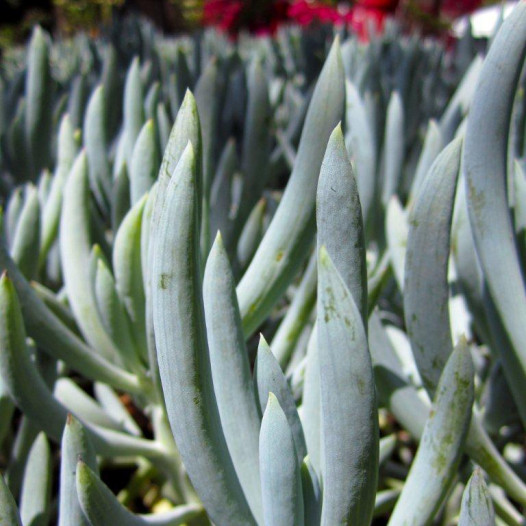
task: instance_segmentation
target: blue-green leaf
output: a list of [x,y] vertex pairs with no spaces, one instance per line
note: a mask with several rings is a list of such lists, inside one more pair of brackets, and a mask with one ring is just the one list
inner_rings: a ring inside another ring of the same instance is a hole
[[243,176],[243,188],[239,208],[236,216],[237,232],[240,231],[254,205],[260,197],[269,175],[269,163],[271,139],[270,127],[271,123],[271,109],[268,94],[267,82],[263,68],[259,60],[255,58],[249,68],[247,81],[248,95],[247,108],[245,118],[242,148],[241,169]]
[[260,436],[260,465],[264,520],[264,524],[268,526],[302,526],[304,522],[303,498],[300,465],[298,460],[293,437],[287,418],[281,408],[278,400],[271,391],[268,397],[268,401],[262,420]]
[[321,515],[322,492],[317,475],[310,461],[309,455],[307,456],[301,464],[301,475],[303,496],[304,514],[304,518],[305,526],[319,526]]
[[91,188],[98,204],[107,215],[109,211],[111,192],[111,171],[108,156],[108,149],[106,100],[103,85],[97,87],[91,96],[87,106],[83,129],[84,141],[89,167],[89,180]]
[[409,228],[405,267],[404,302],[404,312],[408,335],[411,341],[413,352],[421,377],[428,392],[432,395],[452,348],[451,335],[448,306],[449,291],[447,279],[447,271],[450,248],[450,235],[454,197],[460,162],[461,146],[461,139],[457,139],[445,148],[433,164],[426,178],[422,184],[409,218]]
[[115,275],[116,289],[121,300],[132,323],[132,329],[136,349],[140,357],[145,361],[147,352],[146,341],[146,323],[144,281],[141,250],[142,238],[142,228],[143,216],[147,198],[143,196],[128,212],[124,217],[115,236],[113,251],[113,267]]
[[156,525],[161,526],[174,526],[183,525],[203,514],[203,508],[197,504],[190,504],[176,507],[166,513],[145,515],[135,515],[122,506],[110,490],[99,478],[86,463],[79,460],[76,471],[76,488],[82,510],[91,526],[113,526],[117,525],[136,526]]
[[307,358],[302,400],[302,404],[299,411],[306,442],[309,461],[316,473],[321,476],[321,403],[320,374],[317,335],[317,325],[315,324],[311,332],[307,349]]
[[397,194],[402,174],[405,147],[404,140],[405,135],[404,110],[401,98],[397,92],[393,92],[390,98],[387,111],[383,156],[382,160],[383,164],[383,174],[382,205],[386,206],[391,196]]
[[317,322],[321,393],[322,427],[322,476],[324,492],[321,525],[348,524],[370,524],[374,507],[377,479],[378,453],[378,420],[373,370],[361,314],[348,288],[332,262],[326,249],[322,245],[318,257],[318,313]]
[[40,207],[37,190],[31,183],[25,187],[25,195],[24,204],[19,215],[16,228],[12,242],[11,253],[13,259],[26,279],[32,279],[37,269],[40,241]]
[[87,434],[81,423],[71,415],[68,415],[61,443],[60,484],[59,501],[59,515],[58,526],[89,526],[89,523],[85,517],[80,507],[76,489],[76,477],[77,465],[79,457],[94,471],[98,472],[96,456]]
[[[466,177],[468,209],[477,253],[493,300],[511,344],[509,352],[501,352],[502,362],[513,394],[521,411],[522,421],[526,421],[523,401],[525,396],[526,356],[524,345],[526,338],[526,297],[524,276],[516,246],[507,196],[508,136],[514,97],[526,53],[526,4],[520,2],[503,24],[491,47],[484,64],[468,120],[463,160]],[[512,369],[522,374],[511,374]]]
[[42,232],[40,242],[39,267],[43,265],[50,249],[57,236],[64,188],[67,177],[77,155],[78,147],[74,133],[74,128],[68,116],[66,114],[61,121],[58,134],[57,157],[58,157],[51,187],[50,193],[43,207],[42,216]]
[[364,103],[355,85],[346,79],[346,132],[345,143],[350,156],[355,163],[356,177],[362,209],[362,214],[366,223],[369,219],[376,185],[376,148],[374,136]]
[[41,26],[34,28],[28,51],[27,62],[27,71],[25,91],[25,99],[27,104],[25,114],[25,136],[26,150],[23,157],[27,157],[30,165],[31,177],[35,179],[43,168],[49,167],[51,138],[52,114],[52,80],[49,61],[49,45],[47,37]]
[[[127,73],[124,91],[123,124],[122,136],[124,160],[128,166],[132,161],[133,148],[144,123],[143,90],[140,72],[140,62],[138,57],[135,57],[130,66]],[[120,166],[115,166],[116,170],[120,170]]]
[[278,401],[287,418],[288,423],[294,438],[295,448],[298,458],[298,465],[300,465],[307,453],[305,439],[294,398],[286,379],[280,367],[267,343],[261,335],[259,343],[255,367],[255,378],[257,390],[256,394],[261,412],[263,413],[265,400],[268,400],[270,391],[274,394]]
[[[29,355],[25,342],[25,333],[19,304],[13,284],[5,274],[0,279],[0,374],[12,399],[28,418],[51,438],[58,443],[61,439],[68,412],[66,408],[53,397]],[[165,449],[156,442],[138,438],[84,422],[97,451],[108,456],[142,455],[155,461],[168,461]]]
[[44,433],[40,433],[37,437],[30,450],[26,465],[22,484],[20,500],[20,514],[22,522],[25,526],[45,526],[49,524],[51,511],[51,494],[53,477],[51,453],[49,444]]
[[233,276],[226,252],[219,233],[207,259],[203,285],[203,298],[213,383],[222,427],[233,464],[254,516],[258,519],[262,519],[261,490],[259,476],[259,438],[260,420],[246,346],[244,341]]
[[274,355],[282,368],[286,367],[292,355],[295,346],[300,336],[308,321],[316,300],[317,274],[317,263],[315,251],[310,259],[301,281],[287,310],[285,315],[276,332],[270,346]]
[[60,227],[60,246],[62,266],[69,302],[83,336],[101,355],[110,360],[118,360],[119,352],[115,345],[111,340],[103,324],[97,308],[94,291],[91,286],[87,263],[90,257],[91,246],[89,218],[90,212],[89,207],[88,168],[86,154],[82,152],[77,158],[68,179],[65,190]]
[[264,230],[264,222],[267,203],[265,199],[261,198],[254,207],[247,219],[240,234],[236,250],[237,258],[242,269],[247,267],[256,251],[263,236]]
[[367,272],[365,258],[365,245],[361,206],[356,182],[352,166],[349,160],[345,146],[341,126],[337,126],[330,136],[320,173],[317,192],[316,215],[318,234],[318,247],[325,246],[338,272],[342,278],[360,312],[364,324],[367,317]]
[[169,420],[176,443],[189,476],[213,521],[220,524],[255,524],[236,474],[221,427],[210,366],[201,293],[201,276],[199,260],[198,198],[196,157],[190,143],[183,153],[172,174],[163,173],[164,178],[171,176],[160,206],[158,223],[153,223],[155,230],[153,250],[152,291],[153,320],[159,368]]
[[267,315],[290,282],[310,249],[314,233],[315,222],[314,213],[317,182],[327,140],[331,132],[342,117],[345,91],[339,40],[337,39],[331,49],[317,83],[306,118],[294,168],[279,206],[267,231],[250,265],[239,284],[237,289],[245,336],[252,334]]
[[409,226],[407,216],[397,196],[392,196],[387,205],[385,227],[390,263],[400,291],[404,291],[404,285],[405,263],[407,244]]
[[411,186],[409,202],[412,202],[415,196],[417,195],[419,188],[437,156],[443,148],[444,145],[440,129],[435,120],[430,120],[427,129],[423,147],[420,155]]
[[474,396],[474,369],[469,349],[465,342],[461,341],[451,354],[437,385],[433,411],[427,420],[419,447],[402,491],[389,522],[389,526],[429,524],[435,517],[438,510],[447,494],[455,475],[462,453],[464,443],[469,427]]
[[145,193],[148,192],[155,181],[159,170],[160,162],[160,158],[156,128],[154,122],[151,118],[143,126],[133,148],[132,156],[129,167],[130,179],[130,199],[132,206],[136,204]]
[[482,525],[495,526],[495,515],[492,500],[485,482],[483,473],[479,468],[475,468],[463,493],[461,509],[458,526],[478,526]]

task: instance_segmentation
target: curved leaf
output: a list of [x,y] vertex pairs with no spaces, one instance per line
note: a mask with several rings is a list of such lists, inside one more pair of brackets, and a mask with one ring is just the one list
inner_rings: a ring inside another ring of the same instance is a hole
[[147,199],[144,195],[128,212],[124,217],[115,236],[112,260],[117,292],[132,323],[132,327],[135,343],[135,347],[140,357],[145,360],[147,352],[146,343],[146,329],[145,296],[142,257],[142,222]]
[[203,514],[203,508],[197,504],[190,504],[176,507],[166,513],[147,515],[135,515],[123,507],[111,491],[90,468],[82,459],[77,465],[76,474],[76,488],[81,507],[91,526],[113,526],[117,525],[136,526],[156,525],[161,526],[174,526],[183,525]]
[[324,493],[321,525],[348,524],[370,524],[376,493],[378,461],[378,420],[373,370],[361,314],[350,292],[329,256],[323,245],[318,254],[318,311],[317,322],[321,393],[322,427],[322,474]]
[[317,335],[317,324],[315,324],[312,330],[309,340],[307,350],[307,359],[303,389],[302,404],[299,410],[307,448],[310,463],[317,474],[321,476],[321,405],[320,374]]
[[[123,128],[122,135],[124,160],[129,167],[132,161],[133,148],[144,123],[143,90],[140,72],[140,62],[138,57],[135,57],[129,67],[126,77],[124,92],[123,121]],[[121,166],[115,166],[116,170],[120,170]]]
[[67,178],[78,152],[78,147],[74,133],[74,128],[67,114],[61,120],[58,134],[57,157],[57,161],[52,183],[50,193],[43,207],[42,216],[42,233],[40,243],[39,266],[43,265],[50,249],[57,236],[62,205],[63,193],[64,188]]
[[382,205],[386,206],[391,196],[397,194],[402,174],[405,147],[404,140],[405,135],[404,110],[402,100],[399,94],[395,91],[391,95],[387,109],[383,156],[383,174]]
[[260,422],[246,346],[244,340],[233,275],[221,237],[218,233],[207,260],[203,285],[203,299],[213,384],[223,431],[233,464],[254,516],[258,519],[262,518],[261,490],[259,476],[259,438]]
[[17,223],[16,231],[13,238],[11,249],[11,256],[27,280],[33,278],[38,266],[38,262],[40,239],[40,205],[37,190],[32,184],[26,186],[24,204],[19,215]]
[[50,160],[51,128],[52,124],[52,80],[49,61],[49,45],[45,33],[39,25],[33,31],[32,37],[29,46],[27,60],[27,70],[25,92],[26,107],[24,124],[26,151],[24,156],[29,160],[32,178],[35,179],[43,168],[47,167]]
[[468,120],[463,160],[466,178],[468,207],[471,225],[478,256],[492,297],[512,346],[509,352],[502,352],[502,362],[513,394],[521,411],[522,421],[526,421],[523,401],[525,396],[526,356],[524,345],[526,338],[526,296],[524,276],[519,260],[507,198],[507,175],[508,135],[515,91],[526,53],[526,4],[520,2],[503,24],[486,58]]
[[89,166],[89,170],[88,174],[91,188],[98,204],[105,213],[108,214],[110,205],[111,191],[112,182],[110,165],[108,159],[108,149],[106,100],[105,95],[104,88],[101,84],[94,91],[90,98],[87,106],[83,129],[83,138]]
[[[0,280],[0,374],[11,397],[26,416],[50,437],[58,443],[61,439],[68,412],[65,407],[53,397],[30,357],[25,344],[25,333],[19,304],[13,284],[4,273]],[[95,447],[101,454],[111,456],[142,455],[153,460],[166,460],[164,448],[154,441],[142,439],[84,422]]]
[[344,75],[338,38],[336,39],[327,58],[317,83],[306,118],[294,168],[279,206],[267,231],[252,261],[237,288],[245,336],[252,334],[267,315],[286,288],[302,263],[311,245],[314,233],[314,212],[317,181],[327,140],[336,123],[342,118],[344,100]]
[[426,389],[432,395],[452,348],[450,323],[448,308],[449,289],[447,279],[447,270],[450,248],[450,235],[454,197],[460,162],[461,146],[461,138],[449,144],[436,159],[422,185],[409,218],[409,228],[405,267],[404,300],[404,314],[408,333],[417,365]]
[[89,213],[88,169],[86,153],[80,153],[76,160],[66,184],[60,226],[60,249],[64,280],[68,295],[69,302],[83,336],[103,356],[112,361],[118,359],[119,351],[111,340],[103,324],[97,309],[94,292],[91,286],[88,270],[86,263],[90,257],[91,245],[90,236]]
[[222,429],[213,386],[205,328],[201,289],[199,255],[198,202],[196,157],[190,142],[183,153],[169,181],[161,206],[159,219],[155,226],[152,278],[152,294],[153,318],[159,368],[169,420],[176,443],[189,476],[213,521],[222,524],[253,524],[254,520],[235,472]]

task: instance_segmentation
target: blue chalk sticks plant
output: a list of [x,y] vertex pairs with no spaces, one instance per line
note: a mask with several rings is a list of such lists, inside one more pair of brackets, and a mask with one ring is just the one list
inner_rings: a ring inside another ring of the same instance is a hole
[[[255,39],[242,35],[236,45],[210,30],[194,37],[163,37],[144,21],[132,18],[117,23],[118,39],[55,41],[37,27],[28,46],[5,58],[0,77],[0,189],[3,201],[0,261],[0,524],[31,526],[167,525],[363,526],[367,525],[521,525],[526,504],[525,436],[526,414],[526,303],[524,275],[526,266],[526,3],[522,0],[488,43],[486,56],[476,55],[473,37],[468,31],[456,49],[445,51],[438,42],[405,35],[393,23],[366,45],[344,30],[321,28],[317,34],[285,27],[276,38]],[[314,82],[305,64],[319,54],[327,57]]]

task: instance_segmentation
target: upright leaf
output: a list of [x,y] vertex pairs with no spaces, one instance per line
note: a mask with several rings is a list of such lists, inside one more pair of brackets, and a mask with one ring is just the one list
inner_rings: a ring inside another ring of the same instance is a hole
[[51,511],[51,494],[53,477],[51,453],[49,444],[44,433],[40,433],[37,437],[31,448],[27,461],[22,486],[20,500],[20,514],[22,522],[25,526],[45,526],[49,524]]
[[307,453],[304,435],[301,423],[293,396],[289,385],[280,367],[267,343],[261,335],[258,349],[255,367],[255,378],[257,390],[257,396],[260,409],[263,414],[264,410],[264,402],[266,398],[268,402],[269,393],[273,393],[287,418],[288,424],[293,435],[299,466]]
[[459,526],[478,526],[480,525],[495,526],[495,514],[492,501],[491,496],[486,485],[482,471],[477,467],[471,476],[463,494],[459,522]]
[[474,369],[469,349],[465,342],[461,341],[451,354],[442,373],[436,392],[434,407],[426,423],[419,447],[402,491],[389,522],[389,526],[430,524],[448,493],[451,484],[455,476],[462,453],[464,443],[469,427],[474,396]]
[[86,264],[90,256],[91,246],[89,216],[88,168],[86,154],[82,152],[77,158],[71,172],[66,185],[60,227],[60,248],[63,273],[69,301],[80,329],[86,340],[103,356],[110,360],[118,359],[119,351],[111,340],[103,324],[97,309],[94,292],[91,286],[88,268]]
[[404,139],[405,135],[404,110],[401,98],[397,92],[392,92],[387,109],[386,125],[384,141],[383,162],[383,174],[382,205],[386,206],[391,196],[397,194],[398,188],[401,180],[405,148]]
[[31,177],[35,179],[43,168],[49,167],[51,138],[52,112],[52,81],[49,60],[49,45],[45,33],[39,25],[34,29],[28,50],[26,83],[25,90],[26,109],[25,114],[25,138],[26,150],[25,154],[29,159]]
[[32,185],[26,186],[24,203],[19,216],[11,248],[11,252],[13,259],[21,271],[27,279],[32,279],[37,269],[40,241],[40,206],[36,188]]
[[95,453],[84,428],[72,415],[68,415],[62,439],[61,448],[60,482],[59,493],[59,517],[58,526],[89,526],[89,522],[85,517],[80,506],[76,488],[76,477],[77,465],[79,457],[94,471],[98,473],[97,463]]
[[373,370],[361,314],[348,288],[332,262],[326,249],[322,246],[319,251],[318,262],[318,310],[317,323],[320,372],[322,424],[322,474],[324,493],[321,524],[329,526],[335,524],[370,524],[374,507],[377,481],[378,451],[378,420]]
[[449,289],[447,279],[447,272],[450,248],[450,235],[454,197],[460,162],[461,140],[457,139],[445,148],[435,161],[422,185],[409,218],[409,228],[405,266],[404,303],[404,314],[414,356],[421,376],[428,391],[432,394],[452,348],[450,323],[448,308]]
[[2,475],[0,475],[0,524],[3,526],[22,526],[22,525],[16,503]]
[[85,148],[89,166],[89,180],[91,188],[98,204],[106,214],[109,212],[111,193],[111,171],[108,157],[107,110],[104,88],[101,84],[94,91],[89,100],[84,121],[83,131]]
[[235,471],[222,429],[214,391],[208,351],[201,294],[201,278],[199,259],[198,201],[196,154],[189,143],[171,176],[161,206],[158,222],[155,226],[152,279],[153,319],[159,369],[171,428],[189,476],[213,521],[222,524],[255,524]]
[[273,393],[269,393],[267,405],[262,420],[260,436],[260,465],[264,520],[264,524],[270,526],[302,526],[304,521],[303,498],[300,468],[294,444],[294,440],[286,417],[277,399]]
[[330,136],[320,173],[318,185],[316,208],[316,216],[318,231],[318,247],[324,245],[344,283],[352,295],[353,299],[359,310],[364,324],[367,317],[367,272],[365,258],[365,245],[361,206],[356,182],[353,170],[346,151],[341,126],[337,126]]
[[376,184],[376,145],[371,123],[366,112],[365,104],[354,84],[346,79],[346,146],[350,156],[355,164],[357,182],[364,221],[368,221],[370,215]]
[[150,190],[158,174],[160,162],[160,158],[156,128],[154,122],[151,118],[143,126],[133,148],[133,153],[129,167],[130,177],[130,200],[132,205],[136,204],[143,195]]
[[261,489],[259,475],[259,438],[260,420],[247,352],[242,330],[233,275],[221,237],[219,232],[207,260],[203,286],[203,297],[212,376],[221,423],[230,455],[240,482],[252,511],[257,520],[262,520]]

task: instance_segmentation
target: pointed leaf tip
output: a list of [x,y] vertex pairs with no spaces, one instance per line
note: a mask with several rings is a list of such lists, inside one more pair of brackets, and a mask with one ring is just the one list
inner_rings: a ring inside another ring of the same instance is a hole
[[267,402],[267,408],[266,410],[270,408],[281,407],[277,398],[274,394],[273,392],[269,392],[269,394]]

